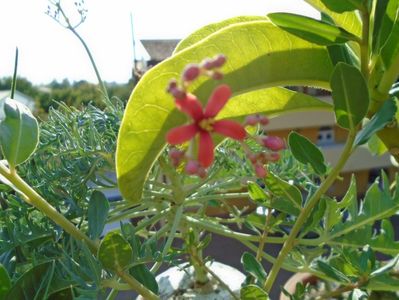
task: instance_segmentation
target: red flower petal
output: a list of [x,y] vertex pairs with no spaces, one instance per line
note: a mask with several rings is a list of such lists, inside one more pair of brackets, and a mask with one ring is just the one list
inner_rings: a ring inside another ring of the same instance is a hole
[[212,163],[214,159],[214,147],[213,142],[211,136],[208,132],[202,131],[200,131],[199,141],[198,160],[204,168],[205,168],[209,167]]
[[221,121],[216,121],[213,125],[213,131],[228,137],[238,140],[243,140],[246,136],[246,132],[243,126],[239,123],[234,121],[226,120],[219,120]]
[[175,103],[177,108],[181,111],[186,113],[192,117],[195,121],[199,120],[203,118],[203,112],[202,105],[199,101],[195,96],[191,94],[187,94],[185,98],[181,99],[175,99]]
[[188,125],[187,125],[176,127],[170,130],[167,134],[166,138],[168,143],[172,145],[182,144],[183,143],[191,139],[195,136],[198,131],[198,127],[194,124],[190,124]]
[[204,114],[206,118],[213,117],[215,117],[224,106],[230,97],[231,95],[231,91],[229,86],[224,84],[219,86],[213,91],[213,92],[209,100],[205,109],[205,113]]

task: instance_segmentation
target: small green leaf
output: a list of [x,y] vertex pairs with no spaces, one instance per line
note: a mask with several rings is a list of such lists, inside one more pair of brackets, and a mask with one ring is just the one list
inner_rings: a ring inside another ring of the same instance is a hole
[[19,102],[9,98],[4,101],[4,107],[5,119],[0,124],[0,143],[4,156],[11,167],[15,167],[28,159],[29,157],[35,150],[39,140],[39,131],[38,122],[26,106]]
[[361,145],[367,142],[371,137],[375,133],[382,129],[388,124],[394,120],[397,109],[395,98],[391,98],[384,102],[384,103],[380,109],[372,118],[362,129],[357,135],[355,141],[355,146]]
[[339,282],[348,283],[350,282],[350,280],[347,276],[337,269],[328,264],[324,262],[319,260],[318,262],[317,260],[317,265],[318,269],[322,272],[327,276]]
[[368,88],[365,80],[362,74],[356,67],[343,63],[338,63],[335,68],[331,77],[332,97],[334,101],[334,109],[338,125],[347,129],[353,129],[362,121],[368,110],[369,102],[370,100]]
[[372,269],[374,268],[375,264],[375,257],[374,253],[368,244],[364,247],[363,248],[360,257],[359,266],[360,272],[363,274],[369,274]]
[[119,270],[123,269],[131,263],[133,253],[132,249],[130,245],[122,236],[122,235],[116,232],[110,232],[105,236],[100,245],[98,253],[98,257],[100,261],[106,269],[113,270]]
[[342,13],[347,11],[351,11],[362,8],[362,0],[321,0],[327,8],[333,11],[338,13]]
[[240,292],[240,299],[243,300],[269,300],[268,294],[263,290],[259,287],[251,284],[252,285],[248,285],[242,288]]
[[345,44],[343,45],[331,45],[327,47],[328,52],[331,60],[334,66],[340,62],[342,62],[351,65],[356,66],[360,65],[357,57],[350,48]]
[[295,186],[283,180],[271,172],[265,177],[265,183],[267,187],[273,195],[272,207],[283,212],[286,212],[292,215],[298,215],[300,211],[302,202],[302,197],[299,189]]
[[158,284],[155,278],[154,274],[152,274],[145,264],[141,264],[139,265],[133,266],[129,271],[130,273],[133,277],[147,288],[153,292],[153,293],[158,294],[159,292]]
[[375,270],[370,274],[370,278],[372,278],[386,273],[392,270],[394,267],[398,265],[399,259],[399,255],[396,256],[396,257],[392,259],[387,263],[386,263],[381,267]]
[[391,28],[390,25],[387,29],[386,23],[384,19],[389,0],[378,0],[380,1],[376,1],[374,17],[373,32],[372,44],[373,44],[372,48],[374,52],[378,52],[378,48],[380,48],[380,44],[381,42],[385,42],[387,37],[390,32]]
[[388,150],[386,146],[376,134],[373,134],[368,141],[367,145],[370,151],[373,155],[381,155],[387,152]]
[[326,173],[327,168],[325,164],[324,156],[317,146],[314,145],[310,140],[303,136],[295,132],[291,132],[288,137],[288,141],[290,149],[294,157],[300,162],[304,164],[310,164],[318,175],[323,175]]
[[241,262],[243,266],[245,271],[250,274],[260,282],[262,283],[265,281],[267,274],[263,267],[257,259],[252,254],[248,252],[244,252],[241,258]]
[[359,39],[354,35],[339,27],[314,19],[300,15],[285,13],[273,13],[268,15],[272,22],[288,32],[310,42],[322,45],[342,44],[351,40],[355,41]]
[[9,291],[7,295],[7,300],[29,300],[34,298],[37,299],[44,299],[43,296],[44,291],[41,288],[44,282],[44,278],[47,277],[48,272],[51,268],[53,266],[53,262],[46,262],[32,268],[27,271],[20,277],[17,280]]
[[5,296],[11,288],[11,281],[7,271],[3,265],[1,263],[0,266],[0,299],[4,299]]
[[88,212],[88,230],[90,238],[95,239],[99,238],[104,228],[108,214],[109,208],[109,204],[108,200],[103,193],[98,191],[94,191],[91,196],[89,203]]
[[266,195],[265,191],[261,188],[260,188],[258,184],[254,182],[249,182],[248,185],[248,189],[249,195],[252,200],[258,204],[263,205],[267,201],[269,197]]

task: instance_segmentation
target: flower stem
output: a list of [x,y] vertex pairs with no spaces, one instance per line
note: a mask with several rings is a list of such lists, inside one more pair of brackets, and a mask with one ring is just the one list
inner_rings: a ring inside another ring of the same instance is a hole
[[334,182],[351,154],[353,149],[353,145],[356,134],[356,129],[349,131],[348,138],[342,153],[339,160],[328,176],[315,193],[309,200],[301,211],[296,221],[275,262],[264,284],[264,289],[269,292],[286,257],[295,245],[295,240],[303,225],[322,196],[330,187]]
[[264,247],[269,231],[269,227],[272,214],[272,209],[268,208],[267,210],[267,214],[264,229],[263,227],[263,232],[260,238],[258,248],[256,255],[256,258],[260,263],[262,259],[262,255]]

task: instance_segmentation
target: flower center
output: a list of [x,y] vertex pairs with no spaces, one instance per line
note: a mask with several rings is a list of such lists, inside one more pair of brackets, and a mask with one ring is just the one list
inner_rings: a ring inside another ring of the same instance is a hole
[[199,125],[199,127],[205,131],[211,132],[212,130],[213,132],[213,125],[215,122],[216,121],[212,118],[208,118],[200,121],[198,125]]

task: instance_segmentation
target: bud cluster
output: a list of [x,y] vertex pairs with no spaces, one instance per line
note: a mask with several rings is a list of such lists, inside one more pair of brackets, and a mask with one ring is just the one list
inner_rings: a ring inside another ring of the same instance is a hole
[[[264,149],[262,151],[254,153],[248,147],[244,147],[247,156],[254,168],[256,176],[262,178],[267,175],[267,170],[265,165],[271,162],[275,162],[279,160],[280,156],[279,151],[283,150],[285,146],[284,140],[279,137],[275,136],[266,136],[262,136],[252,137],[254,141]],[[246,118],[244,122],[244,126],[254,126],[258,125],[264,130],[269,123],[269,119],[265,116],[257,114],[255,115],[251,115]]]
[[172,164],[176,169],[181,163],[186,162],[185,169],[185,173],[189,175],[195,175],[201,178],[205,178],[207,174],[206,169],[200,165],[198,161],[191,158],[187,155],[185,151],[177,149],[178,148],[171,148],[169,151],[169,157]]
[[219,54],[213,58],[208,58],[204,60],[199,64],[188,64],[183,71],[181,78],[181,84],[179,85],[177,79],[172,79],[169,83],[167,88],[167,92],[171,94],[175,99],[183,99],[186,95],[186,90],[189,84],[200,76],[203,75],[207,76],[215,80],[219,80],[223,79],[223,74],[218,70],[226,63],[226,58],[223,54]]

